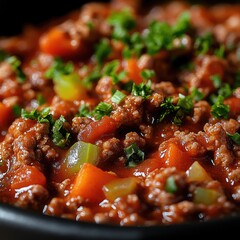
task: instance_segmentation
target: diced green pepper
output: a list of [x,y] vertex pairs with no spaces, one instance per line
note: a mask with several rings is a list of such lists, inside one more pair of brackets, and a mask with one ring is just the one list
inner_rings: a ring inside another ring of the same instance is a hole
[[90,163],[96,166],[99,160],[99,150],[98,146],[80,141],[79,141],[74,144],[71,147],[68,151],[63,166],[67,176],[71,177],[78,173],[83,163]]

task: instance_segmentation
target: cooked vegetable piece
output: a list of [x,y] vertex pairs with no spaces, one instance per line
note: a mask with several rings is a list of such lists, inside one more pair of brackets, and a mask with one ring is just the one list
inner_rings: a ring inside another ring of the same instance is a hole
[[192,162],[190,158],[187,153],[188,152],[183,152],[178,146],[177,144],[173,143],[169,143],[166,150],[164,157],[164,159],[166,166],[172,167],[176,167],[179,170],[187,170],[191,164]]
[[39,41],[40,50],[45,53],[50,54],[54,56],[67,57],[76,56],[74,55],[78,54],[79,48],[78,44],[74,43],[73,42],[69,36],[62,29],[58,27],[54,27],[48,32],[43,34]]
[[54,83],[54,89],[59,97],[65,100],[69,100],[69,101],[85,99],[87,97],[86,90],[81,81],[79,77],[76,73],[72,73],[68,75],[58,75],[55,80]]
[[143,79],[140,73],[141,73],[141,69],[138,67],[137,60],[136,58],[131,58],[126,61],[126,70],[130,79],[134,81],[133,82],[136,84],[139,84],[143,82]]
[[11,108],[0,102],[0,129],[4,129],[3,128],[8,126],[9,122],[13,117],[13,112]]
[[106,172],[95,166],[89,163],[84,163],[78,174],[76,178],[72,189],[70,193],[70,197],[76,197],[80,196],[88,200],[93,203],[98,203],[102,201],[105,197],[103,190],[103,186],[115,179],[118,177],[112,173]]
[[23,166],[14,171],[14,174],[12,178],[11,179],[11,189],[15,190],[18,189],[32,185],[36,184],[43,185],[43,186],[46,185],[46,179],[45,175],[41,172],[34,166]]
[[201,187],[197,187],[195,191],[194,190],[193,202],[197,204],[211,205],[216,203],[220,194],[218,191],[211,189]]
[[187,178],[189,182],[200,182],[207,181],[211,180],[211,178],[204,168],[202,167],[198,161],[195,161],[190,167],[187,171],[187,176],[188,176]]
[[100,139],[105,136],[113,134],[117,128],[116,121],[111,118],[107,116],[104,116],[101,120],[97,121],[95,121],[86,126],[83,130],[79,132],[78,139],[82,141],[90,143],[94,143],[99,139]]
[[71,178],[72,177],[77,173],[78,173],[84,163],[91,163],[91,164],[96,166],[98,164],[100,151],[98,146],[80,141],[77,142],[71,146],[67,153],[66,157],[63,163],[63,168],[66,176]]
[[235,97],[231,97],[226,99],[225,98],[224,103],[225,105],[229,106],[230,110],[230,113],[229,113],[231,117],[235,117],[240,114],[240,98]]
[[177,185],[176,184],[175,180],[173,176],[171,176],[167,178],[165,185],[165,189],[168,193],[172,193],[174,194],[178,189]]
[[137,178],[133,177],[128,177],[130,178],[122,178],[114,180],[106,184],[103,189],[105,195],[108,200],[113,202],[116,199],[120,197],[127,196],[125,195],[131,194],[135,192],[137,188]]

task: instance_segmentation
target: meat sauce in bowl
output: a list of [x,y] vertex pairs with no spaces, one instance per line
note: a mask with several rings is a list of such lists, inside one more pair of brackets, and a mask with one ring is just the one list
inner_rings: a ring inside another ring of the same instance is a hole
[[240,5],[217,4],[209,6],[195,5],[180,1],[157,4],[145,8],[139,1],[114,0],[108,3],[90,3],[62,18],[40,27],[27,26],[21,35],[0,39],[0,129],[1,133],[0,156],[0,201],[24,209],[30,209],[48,215],[84,222],[125,226],[145,226],[168,225],[192,221],[201,222],[224,217],[239,212],[240,190]]

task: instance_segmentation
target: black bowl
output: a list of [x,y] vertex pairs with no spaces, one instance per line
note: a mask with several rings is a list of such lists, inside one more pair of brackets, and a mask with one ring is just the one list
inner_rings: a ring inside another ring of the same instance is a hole
[[48,216],[26,210],[21,209],[8,205],[0,204],[0,235],[2,240],[14,240],[18,239],[31,240],[59,240],[63,239],[72,240],[150,240],[166,240],[181,239],[188,240],[204,238],[207,239],[212,236],[216,239],[226,235],[229,239],[235,236],[239,233],[240,215],[234,215],[214,220],[210,220],[206,222],[188,222],[179,224],[156,226],[130,227],[125,227],[90,223],[78,222],[71,220]]
[[[158,226],[126,227],[90,223],[78,222],[71,220],[48,216],[28,210],[24,210],[19,208],[0,203],[0,239],[5,240],[14,240],[18,239],[31,240],[59,240],[63,239],[72,240],[147,240],[167,240],[183,238],[187,240],[198,238],[209,238],[210,235],[216,238],[224,236],[230,238],[238,234],[240,223],[240,215],[233,215],[214,220],[210,220],[206,222],[189,222],[178,224]],[[29,1],[18,1],[0,0],[0,36],[12,35],[20,33],[24,25],[29,23],[37,25],[52,19],[79,7],[84,3],[88,1],[62,1],[53,0]],[[206,3],[221,2],[212,0]],[[146,0],[147,4],[152,0]],[[203,1],[191,1],[202,3]],[[228,3],[237,1],[228,1]]]

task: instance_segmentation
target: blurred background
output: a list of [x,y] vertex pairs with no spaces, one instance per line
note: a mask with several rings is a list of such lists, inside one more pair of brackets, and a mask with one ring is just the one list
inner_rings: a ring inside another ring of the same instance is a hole
[[[62,15],[74,9],[80,8],[81,5],[87,2],[100,2],[105,0],[89,0],[91,1],[83,0],[37,0],[33,1],[27,0],[0,0],[0,36],[20,33],[22,26],[28,23],[34,24],[38,24],[44,21],[46,21]],[[197,4],[198,3],[207,3],[207,4],[224,2],[227,3],[239,3],[240,0],[186,0],[186,1]],[[155,2],[160,3],[166,0],[142,0],[143,3],[148,4]]]
[[[0,35],[9,35],[17,33],[21,31],[23,25],[30,23],[33,24],[38,24],[42,22],[55,17],[60,16],[72,10],[80,7],[84,3],[89,1],[85,0],[37,0],[33,1],[29,0],[0,0]],[[93,0],[96,2],[99,0]]]

